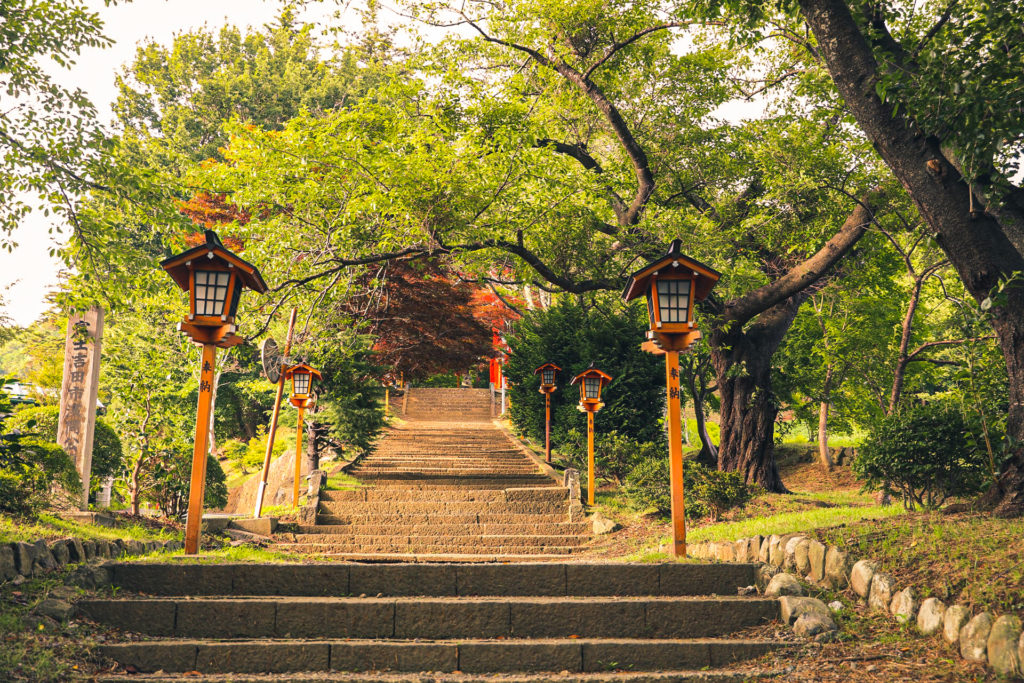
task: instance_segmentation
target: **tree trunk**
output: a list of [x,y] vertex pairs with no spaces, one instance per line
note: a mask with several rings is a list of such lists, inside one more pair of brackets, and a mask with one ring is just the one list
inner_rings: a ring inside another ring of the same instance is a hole
[[906,369],[909,364],[909,345],[912,333],[914,319],[919,302],[921,290],[923,285],[923,277],[916,277],[901,328],[901,338],[897,361],[894,371],[893,383],[888,407],[885,415],[892,415],[897,409],[901,395],[905,377]]
[[771,359],[792,323],[800,306],[806,298],[806,294],[797,294],[770,308],[745,330],[735,325],[714,328],[709,341],[712,361],[717,377],[718,390],[721,398],[718,466],[719,470],[741,472],[747,484],[757,484],[769,492],[790,493],[782,482],[774,457],[774,426],[778,411],[778,403],[771,387]]
[[718,467],[718,450],[713,443],[707,430],[706,418],[704,410],[704,397],[703,392],[694,394],[694,400],[696,427],[698,436],[701,442],[701,449],[697,458],[700,463],[710,467]]
[[823,399],[820,403],[819,411],[818,430],[818,441],[819,459],[826,472],[831,471],[833,464],[830,454],[828,444],[828,418],[831,394],[831,387],[833,376],[833,370],[830,365],[826,370],[826,374],[824,384]]
[[[913,199],[924,221],[935,231],[938,242],[974,299],[979,302],[990,296],[999,283],[1024,270],[1024,260],[994,215],[971,210],[983,205],[941,149],[941,140],[927,135],[904,111],[899,113],[879,97],[874,86],[884,75],[844,0],[799,0],[801,10],[819,45],[819,49],[838,90],[857,123]],[[1009,381],[1009,410],[1006,433],[1020,443],[1024,438],[1024,286],[1008,286],[1005,299],[992,306],[993,326],[1002,348]],[[1011,516],[1024,514],[1024,449],[1018,448],[1004,467],[1003,476],[987,497],[998,515]]]
[[320,451],[320,425],[311,419],[307,422],[306,429],[307,433],[306,438],[306,451],[305,455],[308,468],[307,473],[319,469]]
[[828,444],[828,431],[827,427],[829,410],[829,401],[821,401],[819,410],[818,437],[819,460],[826,472],[831,471],[833,465]]

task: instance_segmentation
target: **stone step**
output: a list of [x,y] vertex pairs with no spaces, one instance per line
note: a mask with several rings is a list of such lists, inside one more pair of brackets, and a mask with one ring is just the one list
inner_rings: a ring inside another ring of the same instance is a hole
[[465,552],[474,553],[482,551],[493,552],[493,548],[510,548],[553,547],[568,548],[580,546],[591,539],[576,535],[536,535],[524,534],[486,535],[468,534],[463,536],[409,535],[392,534],[384,530],[376,534],[343,536],[337,534],[313,535],[299,535],[294,543],[283,542],[275,544],[276,549],[306,552],[301,546],[310,545],[308,552],[335,552],[356,547],[366,550],[372,549],[410,551],[414,548],[420,552],[430,549],[440,549],[446,552],[459,552],[459,548],[466,548]]
[[[532,513],[528,514],[477,513],[461,514],[402,513],[384,514],[366,514],[350,513],[329,515],[318,513],[316,525],[305,525],[298,527],[303,531],[315,529],[327,529],[357,525],[400,524],[423,525],[481,524],[490,525],[535,525],[569,523],[584,523],[582,522],[570,522],[568,515],[564,510],[549,514]],[[589,531],[589,523],[583,531]],[[327,530],[319,533],[333,533]]]
[[[568,676],[551,673],[532,674],[528,673],[504,674],[497,680],[492,674],[467,674],[459,671],[448,674],[432,672],[426,677],[422,673],[408,674],[386,671],[342,672],[289,673],[287,680],[291,683],[316,683],[322,681],[351,681],[355,683],[423,683],[427,681],[434,683],[494,683],[498,680],[502,683],[566,683]],[[781,676],[780,672],[772,671],[757,673],[723,670],[677,671],[610,671],[573,674],[571,681],[582,683],[740,683],[763,679],[775,679]],[[201,674],[194,672],[186,679],[192,683],[281,683],[280,674]],[[144,674],[135,673],[126,675],[101,675],[96,681],[113,683],[148,682],[153,683],[180,683],[181,677],[162,674]]]
[[112,583],[127,592],[169,596],[192,595],[254,596],[259,595],[322,596],[358,595],[417,596],[653,596],[735,595],[738,589],[755,583],[756,564],[533,562],[510,564],[435,564],[338,562],[257,564],[249,563],[196,564],[177,562],[154,562],[140,563],[111,562]]
[[510,533],[489,534],[477,533],[476,525],[470,525],[470,530],[461,536],[454,533],[448,534],[426,533],[407,533],[372,525],[370,533],[362,534],[294,534],[294,544],[334,545],[339,544],[365,546],[386,544],[396,546],[429,546],[442,545],[449,547],[461,544],[472,545],[479,547],[534,546],[579,546],[591,540],[576,533],[551,534],[527,533],[520,534]]
[[498,545],[488,546],[457,544],[450,545],[418,543],[403,545],[401,539],[388,539],[380,543],[368,544],[312,544],[302,543],[294,544],[282,543],[273,545],[274,551],[302,556],[311,555],[326,559],[342,555],[355,555],[364,560],[377,561],[382,556],[401,556],[410,558],[421,555],[446,555],[453,556],[473,555],[500,556],[519,556],[538,559],[552,555],[564,558],[570,557],[582,550],[581,546],[556,546],[524,545],[504,546]]
[[244,641],[164,640],[102,645],[99,653],[143,672],[269,673],[386,670],[405,672],[459,672],[472,673],[527,672],[604,672],[614,669],[656,671],[722,666],[765,654],[782,646],[778,642],[758,640],[704,639],[645,640],[626,639],[580,639],[510,640],[465,640],[454,642],[358,640],[336,641],[248,640]]
[[563,520],[555,522],[535,522],[531,516],[529,521],[517,523],[503,522],[499,523],[457,522],[442,519],[417,521],[409,521],[402,518],[385,518],[378,522],[367,519],[357,523],[340,523],[330,524],[319,518],[316,525],[300,525],[292,540],[299,542],[309,540],[309,535],[336,535],[359,536],[378,534],[401,536],[442,536],[495,535],[506,534],[567,535],[580,536],[589,532],[591,526],[590,522],[570,522]]
[[369,487],[343,491],[323,490],[320,495],[322,501],[344,502],[405,501],[436,502],[442,500],[468,502],[528,502],[566,502],[568,498],[568,488],[553,486],[522,488],[476,490],[464,487],[459,487],[441,490],[429,485],[399,488],[393,487]]
[[240,638],[415,639],[442,640],[470,638],[611,638],[682,639],[714,637],[779,619],[779,600],[764,598],[650,597],[618,598],[424,598],[289,597],[285,598],[170,598],[86,599],[77,604],[83,615],[103,625],[149,636],[192,638]]
[[487,472],[477,474],[470,474],[455,476],[451,474],[436,474],[404,473],[384,474],[362,474],[358,477],[374,483],[378,480],[411,481],[421,480],[423,483],[434,482],[441,484],[448,483],[455,483],[465,485],[472,485],[478,482],[504,482],[506,488],[531,486],[539,482],[552,482],[550,478],[542,474],[519,474],[497,475]]
[[485,513],[492,514],[553,514],[568,512],[565,502],[549,501],[504,502],[498,501],[471,502],[442,500],[437,502],[421,501],[374,501],[373,502],[320,500],[319,513],[334,515],[353,513],[368,514],[406,514],[410,513],[457,514]]

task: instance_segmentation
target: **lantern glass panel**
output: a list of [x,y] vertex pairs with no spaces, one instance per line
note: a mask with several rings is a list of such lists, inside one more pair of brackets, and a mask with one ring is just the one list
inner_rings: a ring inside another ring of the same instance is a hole
[[542,379],[542,383],[547,386],[554,385],[554,369],[545,369],[541,371]]
[[661,323],[688,323],[688,313],[690,297],[690,280],[682,279],[663,279],[657,281],[658,304]]
[[230,273],[223,271],[212,271],[196,270],[195,275],[194,295],[195,307],[195,314],[202,316],[219,316],[223,315],[229,285],[231,277]]
[[303,396],[308,395],[309,391],[311,374],[304,372],[295,372],[293,375],[293,394]]
[[584,377],[584,395],[587,400],[595,400],[599,399],[601,381],[599,377]]
[[230,317],[234,318],[236,316],[240,298],[242,292],[243,286],[240,278],[236,278],[230,305]]

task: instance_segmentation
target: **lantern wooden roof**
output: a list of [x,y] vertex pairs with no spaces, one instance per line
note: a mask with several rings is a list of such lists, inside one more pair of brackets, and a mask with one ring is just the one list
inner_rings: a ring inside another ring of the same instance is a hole
[[548,362],[535,369],[534,373],[535,375],[540,374],[543,370],[547,369],[551,369],[561,373],[562,369],[553,363]]
[[311,366],[304,362],[289,366],[285,371],[286,378],[291,378],[292,375],[299,371],[304,371],[316,377],[317,379],[322,380],[322,376],[320,372]]
[[587,377],[591,377],[596,376],[600,377],[603,381],[605,383],[611,382],[613,378],[606,373],[598,369],[591,367],[575,376],[571,382],[572,386],[578,383]]
[[628,280],[622,295],[624,300],[628,301],[646,294],[649,288],[649,281],[657,272],[664,271],[670,273],[674,271],[684,272],[688,271],[694,275],[694,301],[700,301],[706,298],[722,274],[702,263],[681,253],[681,240],[675,239],[670,244],[667,253],[661,258],[650,263],[631,275]]
[[[244,286],[257,292],[262,293],[267,291],[268,287],[257,268],[224,247],[214,230],[205,230],[205,243],[162,261],[161,265],[184,292],[189,290],[189,263],[204,258],[211,260],[219,259],[236,270],[240,279]],[[202,263],[197,263],[195,267],[199,267]]]

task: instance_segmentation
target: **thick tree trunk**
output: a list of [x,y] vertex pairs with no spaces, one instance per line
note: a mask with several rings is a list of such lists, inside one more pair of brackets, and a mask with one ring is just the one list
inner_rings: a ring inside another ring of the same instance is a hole
[[721,401],[718,464],[719,470],[741,472],[748,484],[757,484],[769,492],[789,493],[780,477],[773,453],[775,420],[778,414],[778,402],[771,388],[771,360],[783,337],[790,327],[806,295],[801,293],[771,307],[744,331],[734,325],[713,330],[709,343]]
[[[720,366],[719,379],[721,425],[717,467],[721,470],[740,472],[747,483],[759,485],[769,492],[788,493],[777,470],[773,452],[774,423],[779,409],[770,388],[770,352],[748,350],[740,361],[735,353],[714,353],[716,371]],[[745,361],[747,373],[739,374],[733,369]]]
[[[875,86],[883,75],[869,45],[843,0],[800,0],[800,6],[838,90],[862,130],[913,199],[924,221],[936,232],[939,243],[972,296],[979,302],[988,297],[1001,282],[1024,270],[1024,259],[994,215],[971,210],[982,204],[941,149],[941,141],[927,135],[904,113],[898,113],[878,96]],[[1005,299],[992,307],[993,325],[1003,352],[1009,380],[1008,434],[1019,441],[1024,440],[1024,286],[1007,287]],[[1024,515],[1024,449],[1019,448],[1007,464],[998,486],[987,497],[1001,515]]]

